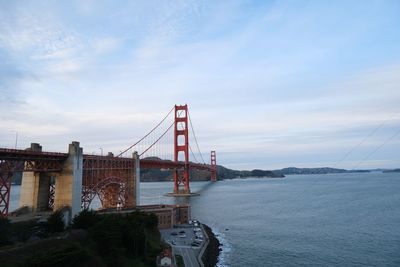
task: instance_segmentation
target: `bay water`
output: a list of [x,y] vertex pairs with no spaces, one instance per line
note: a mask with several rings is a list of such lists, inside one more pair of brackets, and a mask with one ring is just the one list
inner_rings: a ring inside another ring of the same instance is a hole
[[[312,175],[292,175],[282,179],[274,178],[250,178],[219,181],[215,183],[207,182],[191,182],[191,190],[201,195],[188,198],[176,198],[164,196],[165,193],[171,192],[173,186],[171,182],[141,183],[141,204],[177,204],[190,203],[193,217],[210,226],[223,244],[218,266],[400,266],[400,173],[367,173]],[[12,186],[11,210],[17,207],[20,187]],[[97,198],[92,204],[92,208],[98,208],[100,204]]]

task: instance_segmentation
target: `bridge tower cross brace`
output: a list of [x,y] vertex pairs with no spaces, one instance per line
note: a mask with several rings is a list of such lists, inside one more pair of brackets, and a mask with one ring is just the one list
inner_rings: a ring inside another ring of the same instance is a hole
[[[185,164],[183,170],[174,169],[174,193],[177,194],[183,193],[184,194],[190,194],[189,179],[190,168],[189,165],[189,142],[188,119],[188,105],[175,105],[174,135],[174,161],[177,162],[179,161],[179,155],[182,151],[184,155],[184,162]],[[180,143],[181,139],[178,138],[183,135],[183,143]],[[180,188],[183,187],[183,189]]]
[[210,166],[211,164],[211,181],[213,182],[217,181],[217,170],[216,157],[216,153],[215,151],[211,151]]

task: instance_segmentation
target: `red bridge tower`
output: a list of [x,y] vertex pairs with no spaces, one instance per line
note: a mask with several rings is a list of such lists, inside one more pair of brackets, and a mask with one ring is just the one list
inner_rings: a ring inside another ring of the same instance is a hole
[[215,151],[211,151],[211,180],[212,182],[216,182],[217,180],[217,170],[216,157],[216,153]]
[[[187,105],[175,105],[175,112],[174,135],[174,161],[177,162],[179,161],[179,156],[180,152],[183,152],[185,165],[183,169],[175,169],[174,174],[174,194],[190,194],[189,181],[189,175],[190,171],[189,164],[189,142],[188,119],[188,109]],[[178,137],[183,136],[183,139]]]

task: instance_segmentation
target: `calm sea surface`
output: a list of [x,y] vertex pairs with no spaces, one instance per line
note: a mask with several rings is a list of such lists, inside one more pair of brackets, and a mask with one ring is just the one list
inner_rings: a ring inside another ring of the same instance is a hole
[[[162,195],[172,190],[172,183],[141,183],[141,204],[170,203],[190,203],[192,207],[192,216],[211,226],[218,235],[223,244],[223,250],[220,260],[220,266],[400,266],[400,174],[367,173],[363,174],[301,175],[288,176],[284,179],[242,179],[223,181],[212,184],[208,182],[191,183],[192,191],[200,192],[200,196],[176,199]],[[12,208],[16,207],[18,202],[19,187],[15,185],[12,189]],[[93,206],[97,208],[99,204],[97,200]]]

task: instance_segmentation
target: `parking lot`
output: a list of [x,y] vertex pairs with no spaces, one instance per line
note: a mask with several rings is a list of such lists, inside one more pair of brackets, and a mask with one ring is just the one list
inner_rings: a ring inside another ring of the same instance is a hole
[[167,229],[160,230],[162,236],[165,241],[171,245],[174,254],[177,254],[182,256],[187,267],[191,266],[195,267],[199,266],[197,258],[199,254],[201,249],[205,243],[205,238],[203,230],[200,225],[195,226],[194,224],[185,224],[175,228]]

